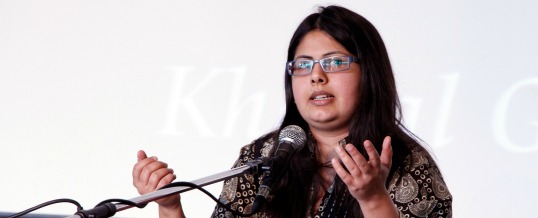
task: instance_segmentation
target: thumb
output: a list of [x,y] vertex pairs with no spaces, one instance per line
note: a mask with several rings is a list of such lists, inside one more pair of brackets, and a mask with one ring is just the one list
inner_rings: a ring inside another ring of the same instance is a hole
[[137,160],[139,161],[147,158],[147,157],[146,153],[142,150],[139,150],[137,153]]

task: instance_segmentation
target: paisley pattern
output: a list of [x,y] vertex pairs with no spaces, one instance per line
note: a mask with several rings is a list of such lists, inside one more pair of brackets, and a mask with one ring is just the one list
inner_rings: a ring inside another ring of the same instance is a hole
[[[394,187],[395,195],[394,200],[400,203],[407,203],[413,200],[414,197],[419,193],[419,189],[418,184],[412,177],[411,175],[407,174],[401,178],[401,182],[397,184],[395,188]],[[400,176],[398,175],[397,175],[392,178],[396,179]]]
[[238,178],[236,177],[225,181],[224,184],[220,199],[222,203],[227,204],[231,203],[235,198],[236,193],[237,185]]
[[452,217],[451,205],[452,201],[452,197],[437,167],[433,161],[430,161],[430,156],[423,151],[413,150],[411,156],[406,158],[404,164],[403,177],[397,172],[391,179],[388,190],[391,197],[402,214],[406,217]]
[[[411,155],[407,157],[404,163],[404,169],[398,169],[390,180],[388,187],[389,194],[395,205],[398,209],[401,217],[409,218],[414,217],[452,217],[452,197],[443,179],[439,170],[427,152],[418,150],[413,150]],[[256,179],[251,175],[244,175],[225,180],[220,198],[220,201],[234,209],[242,213],[250,212],[251,207],[256,194],[257,188],[260,184],[261,178]],[[347,192],[344,187],[335,188],[331,187],[325,194],[319,207],[314,217],[346,217],[347,213],[343,209],[341,203]],[[256,152],[254,142],[241,148],[240,156],[233,167],[243,166],[247,162],[253,160]],[[212,215],[215,218],[236,218],[233,214],[222,207],[217,205]],[[259,153],[264,157],[270,157],[269,152],[275,142],[271,139],[265,141]],[[270,217],[266,214],[261,212],[251,217],[254,218],[261,218]]]

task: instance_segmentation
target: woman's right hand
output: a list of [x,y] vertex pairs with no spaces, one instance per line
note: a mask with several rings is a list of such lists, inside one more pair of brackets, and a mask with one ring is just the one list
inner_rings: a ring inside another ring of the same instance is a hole
[[[141,195],[149,193],[155,191],[160,188],[166,185],[171,183],[176,177],[174,173],[173,169],[169,168],[167,164],[161,161],[159,161],[157,157],[153,156],[148,158],[146,154],[143,150],[139,150],[137,154],[138,162],[134,165],[132,173],[133,179],[133,184]],[[155,201],[163,209],[167,209],[176,210],[181,207],[180,202],[180,195],[176,194],[171,196],[159,199]]]

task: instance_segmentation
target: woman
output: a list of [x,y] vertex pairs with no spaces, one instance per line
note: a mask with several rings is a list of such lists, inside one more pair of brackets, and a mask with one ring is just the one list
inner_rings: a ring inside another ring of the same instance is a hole
[[[289,125],[298,125],[308,133],[306,146],[294,155],[285,174],[275,185],[266,204],[254,217],[451,217],[451,196],[433,159],[414,136],[401,123],[401,110],[389,58],[382,39],[373,25],[360,15],[339,6],[327,6],[305,18],[294,34],[289,45],[285,79],[286,103],[286,113],[279,130],[270,133],[243,147],[234,168],[260,156],[270,157],[274,152],[279,131]],[[172,170],[154,158],[148,158],[142,150],[138,155],[139,161],[133,169],[134,186],[143,194],[169,183],[175,178]],[[225,181],[220,200],[233,209],[245,213],[249,211],[261,179],[247,174]],[[183,217],[179,195],[159,200],[159,212],[162,217]],[[233,217],[232,213],[217,205],[212,217]]]

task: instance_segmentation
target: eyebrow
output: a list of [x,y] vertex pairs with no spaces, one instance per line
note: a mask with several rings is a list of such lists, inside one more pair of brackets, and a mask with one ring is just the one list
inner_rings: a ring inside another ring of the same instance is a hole
[[[339,54],[348,55],[343,52],[339,51],[333,51],[323,54],[323,57],[332,56],[330,55]],[[299,55],[301,56],[297,56],[295,59],[303,58],[308,59],[313,59],[313,57],[312,56],[304,55]]]

